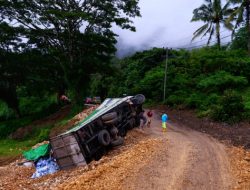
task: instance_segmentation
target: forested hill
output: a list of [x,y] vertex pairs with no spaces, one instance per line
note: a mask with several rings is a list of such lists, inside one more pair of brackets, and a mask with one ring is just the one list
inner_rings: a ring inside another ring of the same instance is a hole
[[249,116],[250,106],[250,86],[249,82],[250,78],[250,59],[246,52],[242,50],[229,50],[223,49],[219,50],[216,47],[212,48],[205,48],[191,51],[181,50],[170,50],[168,57],[167,66],[166,99],[163,103],[165,69],[166,61],[166,49],[159,49],[155,48],[147,51],[139,52],[128,58],[123,59],[119,61],[116,70],[112,76],[100,76],[93,79],[90,86],[93,94],[99,94],[103,93],[107,96],[118,96],[124,94],[132,94],[143,93],[147,98],[148,102],[159,102],[179,109],[184,108],[196,109],[199,116],[208,116],[216,120],[231,122],[237,122]]
[[[145,95],[148,103],[155,103],[167,105],[180,109],[185,108],[195,109],[199,116],[210,117],[216,120],[231,122],[237,122],[248,118],[250,107],[250,90],[249,86],[250,72],[250,59],[247,53],[250,42],[249,24],[245,23],[248,19],[237,20],[238,27],[232,28],[233,19],[241,15],[237,2],[232,2],[232,6],[238,6],[231,10],[229,4],[219,6],[219,1],[207,1],[193,12],[192,22],[199,21],[205,22],[203,26],[194,32],[194,38],[209,35],[206,48],[192,50],[168,50],[168,57],[166,61],[166,49],[156,48],[136,53],[130,57],[119,59],[115,57],[117,40],[118,36],[113,30],[114,25],[120,28],[135,31],[132,19],[140,16],[139,0],[128,1],[124,0],[118,1],[43,1],[39,0],[27,1],[15,1],[7,0],[0,2],[0,132],[0,138],[8,136],[18,128],[28,125],[33,121],[47,116],[59,110],[62,106],[59,102],[60,95],[66,95],[71,99],[73,110],[72,114],[81,109],[85,98],[89,96],[99,96],[103,99],[107,97],[119,97],[124,94],[131,95],[141,93]],[[232,44],[226,45],[220,41],[224,39],[219,28],[221,23],[228,24],[226,29],[234,34]],[[206,19],[206,13],[219,13],[220,17]],[[164,81],[166,73],[166,95],[164,99]],[[217,39],[213,44],[211,41],[212,37]],[[211,6],[210,12],[205,11]],[[229,11],[223,12],[227,7]],[[228,17],[229,12],[232,16]]]

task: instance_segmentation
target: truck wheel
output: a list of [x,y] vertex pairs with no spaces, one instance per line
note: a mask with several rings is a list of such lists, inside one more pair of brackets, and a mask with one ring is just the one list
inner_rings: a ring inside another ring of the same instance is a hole
[[104,124],[111,125],[115,125],[118,121],[118,117],[115,118],[111,120],[105,121],[104,120]]
[[118,137],[118,139],[112,142],[111,143],[112,148],[113,147],[121,145],[124,143],[124,138],[120,137]]
[[120,129],[118,135],[122,137],[125,137],[127,133],[127,129],[124,127]]
[[98,140],[100,144],[104,146],[108,146],[110,144],[110,140],[111,140],[109,132],[107,130],[103,130],[99,132],[98,136]]
[[111,137],[112,136],[116,136],[118,133],[119,132],[117,128],[113,126],[110,130]]
[[114,120],[112,119],[117,118],[117,113],[116,112],[113,112],[106,114],[102,116],[102,120],[105,121]]
[[142,104],[144,103],[146,98],[145,97],[145,96],[141,94],[138,94],[132,98],[131,101],[135,104],[137,105]]
[[136,122],[134,118],[131,118],[129,121],[128,129],[133,129],[134,128],[136,124],[135,125]]

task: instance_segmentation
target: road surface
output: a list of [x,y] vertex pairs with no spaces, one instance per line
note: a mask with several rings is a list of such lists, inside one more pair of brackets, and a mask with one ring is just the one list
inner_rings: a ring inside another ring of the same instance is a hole
[[168,126],[167,133],[162,133],[160,128],[161,124],[160,115],[155,112],[151,128],[144,130],[148,133],[152,133],[152,135],[163,139],[160,151],[155,154],[148,165],[140,169],[140,171],[134,176],[129,177],[125,180],[123,185],[124,189],[140,189],[149,190],[153,189],[166,190],[213,190],[227,190],[233,187],[233,178],[230,173],[230,166],[227,154],[224,145],[208,135],[178,125],[173,123],[169,122]]

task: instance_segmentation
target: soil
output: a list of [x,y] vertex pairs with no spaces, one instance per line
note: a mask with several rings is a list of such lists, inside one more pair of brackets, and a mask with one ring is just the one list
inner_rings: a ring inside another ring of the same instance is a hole
[[160,128],[161,124],[159,116],[153,120],[153,125],[150,131],[153,135],[162,139],[165,141],[155,155],[153,155],[148,165],[144,167],[134,176],[126,178],[123,184],[124,189],[193,189],[228,189],[232,188],[234,181],[233,177],[230,173],[230,161],[225,150],[225,146],[210,136],[189,129],[172,122],[168,124],[168,128],[166,133],[161,132]]
[[94,105],[90,107],[85,109],[81,112],[68,121],[65,125],[60,126],[56,127],[53,128],[50,133],[50,137],[53,137],[65,132],[81,121],[83,120],[90,114],[98,107],[98,105]]
[[[0,189],[136,189],[170,189],[168,190],[177,189],[239,189],[246,190],[250,189],[250,155],[247,146],[247,142],[241,139],[249,139],[245,136],[239,140],[232,134],[227,132],[223,129],[216,128],[210,131],[216,131],[223,134],[217,135],[215,132],[206,134],[203,127],[197,127],[196,125],[202,126],[199,118],[195,118],[190,111],[180,114],[189,119],[189,124],[184,124],[183,121],[178,119],[179,116],[172,111],[166,110],[171,120],[168,124],[168,128],[166,133],[161,132],[161,123],[160,116],[164,109],[160,111],[155,111],[153,119],[150,127],[143,130],[135,129],[129,132],[125,140],[125,144],[112,150],[105,156],[101,160],[92,162],[89,166],[79,167],[70,170],[60,171],[54,174],[42,177],[38,179],[29,179],[35,169],[16,166],[17,161],[9,165],[0,168]],[[228,134],[231,134],[232,139],[230,139]]]
[[22,139],[33,131],[34,127],[41,127],[49,125],[52,125],[56,123],[66,117],[69,113],[71,109],[71,106],[69,105],[61,108],[60,110],[53,114],[43,119],[37,120],[33,122],[29,125],[25,127],[20,128],[10,135],[10,138],[18,140],[20,140]]
[[161,106],[156,109],[161,113],[165,112],[168,114],[171,121],[177,123],[181,126],[189,127],[190,128],[210,135],[224,143],[228,145],[236,146],[238,147],[242,147],[247,150],[250,150],[250,123],[248,122],[243,122],[231,125],[230,125],[226,123],[215,122],[207,118],[198,118],[193,110],[178,110],[170,109],[165,106]]

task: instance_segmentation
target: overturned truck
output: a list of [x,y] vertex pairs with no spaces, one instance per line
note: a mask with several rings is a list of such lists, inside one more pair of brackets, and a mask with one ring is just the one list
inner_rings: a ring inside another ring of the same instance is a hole
[[66,169],[71,168],[75,166],[85,165],[94,160],[98,160],[111,148],[123,144],[127,131],[139,125],[140,123],[140,114],[142,111],[142,105],[146,98],[140,94],[135,96],[129,96],[122,98],[108,98],[92,113],[85,119],[73,128],[70,130],[58,136],[51,138],[50,141],[53,153],[53,157],[56,159],[60,169]]

